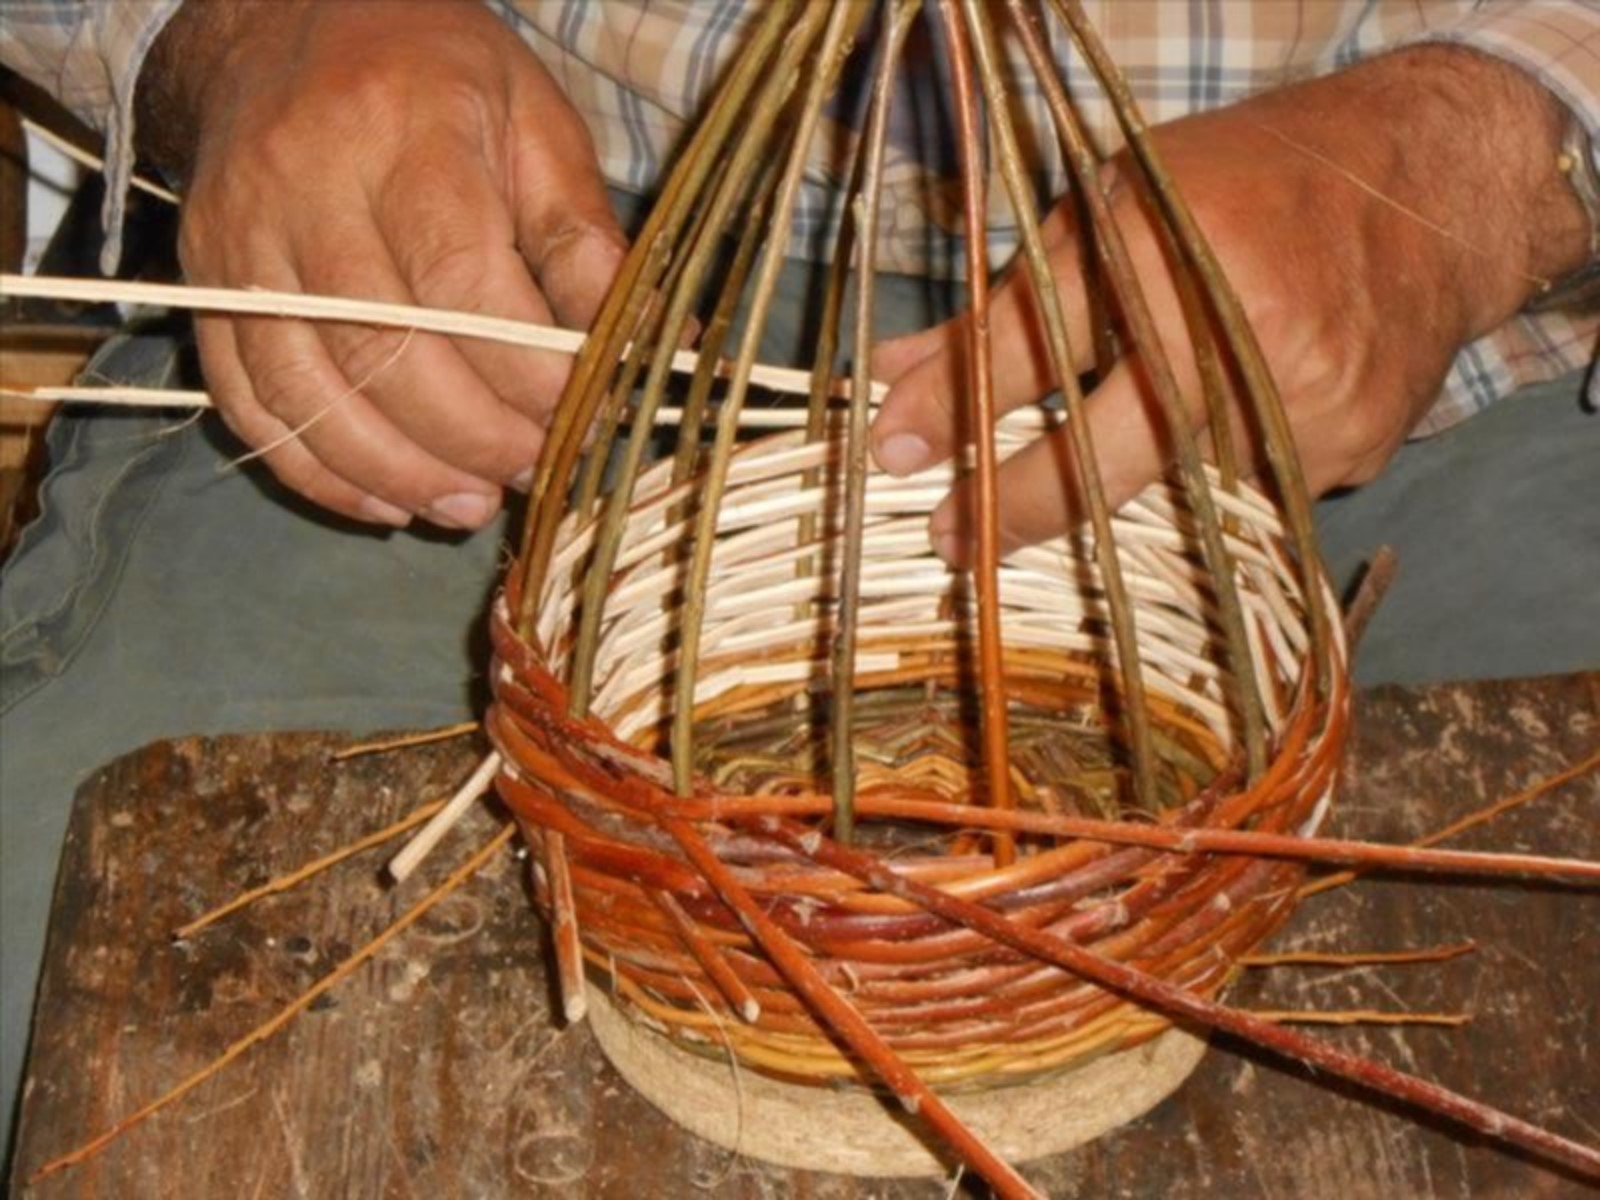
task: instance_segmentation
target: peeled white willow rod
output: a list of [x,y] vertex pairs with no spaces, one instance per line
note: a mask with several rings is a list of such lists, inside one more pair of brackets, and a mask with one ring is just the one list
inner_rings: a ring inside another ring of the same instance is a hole
[[501,757],[498,752],[490,752],[463,785],[387,864],[388,874],[397,882],[404,881],[426,858],[477,798],[487,790],[501,765]]
[[135,408],[170,408],[201,409],[214,407],[211,397],[205,391],[159,388],[85,385],[81,386],[0,386],[0,397],[49,404],[63,403],[101,405]]
[[[579,353],[587,335],[578,331],[451,310],[375,302],[339,297],[249,289],[220,289],[120,281],[0,274],[0,297],[42,298],[68,301],[139,304],[160,307],[330,321],[388,327],[467,337],[572,355]],[[810,371],[757,364],[751,372],[750,383],[793,396],[810,394]],[[692,375],[699,359],[693,350],[680,350],[673,355],[672,371]],[[880,403],[888,385],[873,383],[872,399]],[[849,395],[846,381],[835,384],[841,397]]]
[[[0,397],[43,403],[96,404],[135,408],[168,408],[201,409],[215,407],[210,394],[200,390],[173,389],[107,385],[74,385],[68,386],[12,387],[0,386]],[[741,427],[780,430],[804,428],[807,417],[806,409],[797,408],[747,409],[740,410]],[[656,411],[657,424],[676,425],[682,420],[682,408],[662,407]]]
[[[195,390],[106,385],[91,385],[10,387],[0,384],[0,397],[43,404],[102,405],[133,408],[203,409],[215,407],[209,392]],[[743,407],[738,416],[738,425],[744,429],[778,431],[805,428],[808,410],[799,407],[760,408]],[[1019,435],[1043,430],[1047,424],[1047,414],[1036,405],[1026,405],[1005,414],[998,424],[1002,431]],[[683,409],[664,405],[656,410],[655,419],[657,425],[676,426],[682,422]],[[624,422],[631,420],[633,414],[631,409],[623,415]],[[846,412],[841,406],[833,412],[842,417]]]

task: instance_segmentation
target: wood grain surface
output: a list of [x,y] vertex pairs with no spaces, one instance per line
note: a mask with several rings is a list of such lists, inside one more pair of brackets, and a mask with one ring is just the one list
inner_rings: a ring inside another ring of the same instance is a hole
[[[523,859],[508,853],[285,1031],[87,1163],[30,1188],[26,1175],[165,1089],[267,1017],[417,898],[497,828],[489,810],[476,814],[408,884],[392,890],[378,882],[379,850],[177,945],[167,932],[217,901],[373,830],[449,788],[471,768],[475,749],[466,742],[330,765],[331,735],[275,735],[159,743],[107,766],[78,795],[58,890],[14,1167],[16,1193],[44,1197],[512,1196],[905,1199],[949,1196],[948,1180],[880,1182],[782,1170],[739,1159],[682,1133],[630,1092],[603,1060],[586,1028],[563,1029],[552,1015],[544,930],[530,911]],[[1600,894],[1516,883],[1373,877],[1308,900],[1273,948],[1397,951],[1474,939],[1476,953],[1432,965],[1254,968],[1230,996],[1244,1008],[1470,1012],[1465,1028],[1339,1028],[1322,1036],[1478,1096],[1586,1142],[1600,1143]],[[1223,1041],[1178,1094],[1144,1119],[1085,1149],[1030,1165],[1025,1173],[1051,1197],[1565,1197],[1597,1194],[1577,1180]],[[1546,680],[1377,690],[1359,696],[1355,739],[1331,832],[1397,841],[1418,836],[1580,758],[1600,745],[1600,673]],[[1600,857],[1600,779],[1591,774],[1456,844]]]

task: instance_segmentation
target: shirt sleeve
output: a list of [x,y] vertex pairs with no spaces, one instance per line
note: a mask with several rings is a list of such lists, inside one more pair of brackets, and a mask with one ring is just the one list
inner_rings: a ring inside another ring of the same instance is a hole
[[[1588,134],[1590,159],[1600,171],[1600,4],[1593,0],[1480,0],[1464,11],[1415,30],[1395,42],[1393,46],[1438,43],[1462,45],[1502,60],[1524,71],[1564,104]],[[1524,385],[1593,365],[1600,317],[1589,311],[1558,310],[1515,315],[1503,328],[1463,349],[1454,363],[1447,388],[1416,430],[1420,436],[1446,428]]]
[[1410,41],[1465,45],[1524,70],[1565,105],[1587,133],[1589,159],[1600,171],[1600,4],[1593,0],[1495,0],[1481,4],[1452,24],[1423,33]]
[[1520,67],[1564,102],[1586,127],[1592,139],[1600,140],[1600,5],[1591,0],[1488,0],[1447,24],[1420,32],[1407,42],[1440,42],[1466,45]]
[[112,274],[120,257],[122,224],[134,156],[133,104],[138,76],[151,46],[182,0],[8,0],[0,6],[0,61],[48,91],[65,106],[104,135],[107,188],[102,216],[107,236],[101,259],[101,271]]

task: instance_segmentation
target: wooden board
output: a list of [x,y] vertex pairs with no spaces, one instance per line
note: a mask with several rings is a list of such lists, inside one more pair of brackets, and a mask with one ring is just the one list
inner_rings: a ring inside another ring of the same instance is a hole
[[[285,735],[160,743],[108,766],[78,796],[57,897],[15,1165],[18,1193],[39,1196],[660,1196],[932,1200],[950,1193],[945,1181],[875,1182],[788,1171],[740,1160],[680,1132],[627,1089],[602,1059],[586,1028],[563,1029],[552,1019],[543,930],[529,912],[523,864],[508,854],[290,1028],[87,1164],[26,1190],[26,1173],[159,1092],[262,1020],[428,888],[424,878],[391,892],[376,883],[376,851],[295,892],[267,900],[186,945],[172,945],[166,932],[219,899],[365,833],[450,787],[472,764],[468,744],[328,765],[332,736]],[[1278,948],[1401,950],[1476,938],[1477,953],[1433,966],[1255,969],[1232,995],[1244,1007],[1468,1011],[1468,1027],[1331,1029],[1326,1037],[1477,1095],[1585,1141],[1600,1142],[1600,897],[1591,891],[1420,878],[1370,880],[1310,900],[1277,941]],[[1110,1138],[1026,1169],[1048,1195],[1202,1197],[1574,1196],[1592,1193],[1570,1178],[1224,1043],[1172,1100]],[[1555,680],[1374,691],[1360,696],[1355,740],[1335,832],[1400,840],[1421,834],[1589,753],[1600,743],[1600,673]],[[1600,858],[1600,779],[1592,775],[1460,842]],[[484,812],[420,873],[435,880],[495,828]]]

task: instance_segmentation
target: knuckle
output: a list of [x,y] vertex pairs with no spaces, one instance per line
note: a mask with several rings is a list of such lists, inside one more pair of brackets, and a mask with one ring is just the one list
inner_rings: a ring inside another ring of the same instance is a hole
[[482,479],[503,482],[514,478],[527,468],[538,454],[543,436],[538,427],[506,413],[507,420],[496,423],[497,427],[475,435],[471,444],[462,446],[456,458],[459,467]]
[[[321,373],[314,362],[304,355],[288,354],[268,358],[246,368],[258,401],[265,410],[282,420],[292,424],[297,417],[307,415],[319,401],[322,385]],[[322,404],[333,397],[322,397]]]
[[360,327],[341,337],[338,343],[337,360],[351,388],[364,389],[379,374],[398,360],[413,335],[399,329],[370,327]]
[[[324,94],[337,94],[341,101],[332,115],[344,130],[369,136],[402,128],[415,105],[413,81],[417,64],[411,57],[412,49],[388,43],[372,54],[351,57],[326,65],[322,88]],[[324,128],[330,117],[328,106],[305,101],[289,110],[292,117]]]
[[297,122],[285,118],[263,123],[253,131],[254,136],[250,139],[249,154],[255,161],[260,172],[270,178],[293,178],[301,171],[308,152],[308,140]]
[[1349,359],[1325,338],[1315,337],[1308,340],[1296,357],[1296,373],[1301,381],[1301,386],[1315,393],[1326,395],[1344,395],[1348,381]]
[[471,233],[454,222],[436,220],[417,228],[401,252],[400,268],[421,300],[449,298],[455,306],[471,310],[483,300],[488,279],[488,256],[485,249]]

